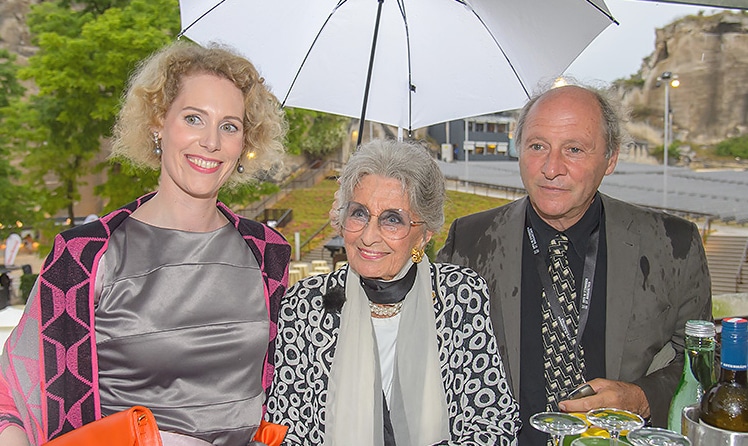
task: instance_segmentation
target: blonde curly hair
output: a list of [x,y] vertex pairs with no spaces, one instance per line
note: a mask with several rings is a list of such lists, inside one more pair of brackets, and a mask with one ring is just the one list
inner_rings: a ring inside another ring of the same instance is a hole
[[161,126],[168,110],[180,91],[182,79],[187,76],[197,74],[211,74],[231,81],[243,94],[245,107],[244,124],[244,145],[241,158],[245,169],[245,174],[233,172],[226,184],[233,185],[253,180],[252,174],[262,169],[269,170],[277,166],[284,151],[283,142],[287,128],[283,112],[277,99],[266,87],[262,78],[251,62],[228,48],[216,46],[204,47],[184,41],[177,41],[166,46],[141,62],[130,79],[113,131],[111,159],[125,158],[137,167],[155,170],[160,169],[160,157],[154,152],[153,129]]

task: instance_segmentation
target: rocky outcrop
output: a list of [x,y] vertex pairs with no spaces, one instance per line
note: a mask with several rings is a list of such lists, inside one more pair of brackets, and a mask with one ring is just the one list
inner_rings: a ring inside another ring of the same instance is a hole
[[656,30],[656,43],[654,52],[644,60],[639,73],[624,81],[618,81],[617,85],[624,102],[632,111],[633,119],[636,123],[630,130],[634,137],[655,144],[662,144],[664,117],[665,89],[657,79],[664,72],[670,72],[678,76],[679,87],[670,89],[669,99],[672,116],[674,139],[709,146],[727,138],[748,133],[748,12],[737,13],[728,11],[710,16],[689,16]]
[[0,4],[0,49],[6,49],[17,54],[21,60],[31,56],[36,50],[31,44],[31,37],[25,19],[31,4],[37,3],[41,0],[3,0]]

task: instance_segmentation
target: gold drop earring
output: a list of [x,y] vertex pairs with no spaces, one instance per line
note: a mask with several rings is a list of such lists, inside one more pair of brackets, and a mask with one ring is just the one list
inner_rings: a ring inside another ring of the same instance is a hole
[[422,260],[425,254],[425,252],[424,248],[413,247],[411,251],[411,257],[414,263],[420,263]]

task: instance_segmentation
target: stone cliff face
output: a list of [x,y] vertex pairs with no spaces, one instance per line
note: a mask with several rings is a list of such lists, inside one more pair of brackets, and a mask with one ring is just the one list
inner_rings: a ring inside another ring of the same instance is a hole
[[23,60],[31,55],[35,52],[35,48],[31,44],[31,39],[30,34],[25,22],[25,18],[30,4],[40,3],[40,0],[3,0],[0,4],[0,49],[6,49],[13,53],[18,54],[19,59]]
[[642,62],[639,82],[622,82],[617,86],[624,102],[632,111],[634,121],[639,122],[629,130],[635,138],[645,140],[652,144],[662,144],[665,98],[664,84],[658,87],[657,77],[668,71],[678,76],[679,88],[670,88],[669,100],[672,117],[674,139],[708,146],[727,138],[748,133],[748,13],[723,12],[713,16],[689,16],[656,30],[656,43],[654,52]]

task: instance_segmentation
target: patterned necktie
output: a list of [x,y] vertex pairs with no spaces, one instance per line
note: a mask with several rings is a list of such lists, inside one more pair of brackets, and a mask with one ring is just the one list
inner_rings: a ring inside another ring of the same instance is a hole
[[574,278],[568,262],[567,253],[569,246],[569,241],[566,235],[559,233],[551,241],[549,247],[550,264],[549,269],[552,285],[556,293],[569,331],[567,335],[552,313],[545,290],[543,294],[542,305],[542,324],[541,328],[544,350],[544,370],[547,401],[546,410],[551,411],[558,410],[557,403],[565,398],[567,393],[584,382],[584,353],[581,345],[577,348],[577,338],[579,319],[579,312],[576,300],[577,295]]

